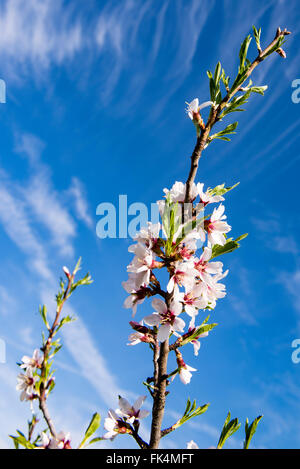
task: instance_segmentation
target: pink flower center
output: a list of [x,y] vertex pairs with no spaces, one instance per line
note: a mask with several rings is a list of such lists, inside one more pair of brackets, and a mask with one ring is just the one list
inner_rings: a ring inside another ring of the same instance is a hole
[[193,305],[195,300],[194,299],[191,294],[185,294],[184,299],[184,303],[187,305]]
[[161,323],[164,324],[168,323],[172,325],[173,325],[174,321],[175,321],[176,317],[172,312],[168,310],[166,313],[161,314]]

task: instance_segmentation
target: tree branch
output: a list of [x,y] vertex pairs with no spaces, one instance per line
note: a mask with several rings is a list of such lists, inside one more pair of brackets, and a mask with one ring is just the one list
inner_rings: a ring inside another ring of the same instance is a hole
[[49,331],[48,337],[45,345],[42,350],[44,354],[43,361],[41,367],[41,375],[42,381],[40,387],[40,391],[38,397],[39,403],[39,407],[47,424],[51,434],[56,440],[57,434],[46,403],[47,397],[47,384],[45,387],[45,381],[47,370],[47,364],[50,350],[52,342],[54,336],[58,325],[61,312],[64,304],[67,299],[74,277],[72,274],[68,278],[68,284],[63,296],[62,300],[56,310],[56,313],[54,321]]
[[154,400],[152,412],[152,418],[151,435],[150,440],[149,449],[158,449],[161,436],[161,429],[164,413],[166,394],[167,372],[167,365],[169,350],[169,342],[168,338],[165,342],[161,343],[160,348],[160,353],[158,361],[158,372],[157,383],[154,383],[155,387],[154,394]]
[[280,37],[283,37],[291,33],[286,28],[282,31],[278,28],[274,39],[264,50],[260,51],[258,55],[246,72],[243,81],[238,85],[232,89],[227,91],[226,95],[220,104],[216,107],[212,107],[209,117],[204,129],[201,129],[201,133],[197,140],[191,159],[191,165],[189,174],[186,183],[186,188],[185,203],[191,202],[191,190],[197,173],[199,161],[203,150],[208,141],[209,134],[211,129],[217,121],[220,114],[232,97],[240,90],[243,83],[247,80],[254,70],[267,56],[269,52],[275,45]]

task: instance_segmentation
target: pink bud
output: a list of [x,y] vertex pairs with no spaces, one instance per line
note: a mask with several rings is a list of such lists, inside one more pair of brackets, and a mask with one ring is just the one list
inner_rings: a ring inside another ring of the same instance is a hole
[[70,277],[70,273],[67,267],[65,266],[63,266],[63,270],[65,274],[69,279]]

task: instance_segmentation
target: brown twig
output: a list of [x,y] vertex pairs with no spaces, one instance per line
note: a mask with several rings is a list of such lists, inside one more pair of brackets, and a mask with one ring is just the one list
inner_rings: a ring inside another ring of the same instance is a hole
[[148,449],[149,447],[149,446],[139,435],[137,431],[133,431],[132,434],[132,436],[135,440],[141,449]]
[[279,37],[283,37],[291,33],[285,29],[282,32],[279,27],[272,42],[263,50],[261,50],[256,58],[252,63],[245,74],[243,81],[238,85],[232,89],[227,91],[226,95],[220,104],[216,107],[212,107],[209,117],[204,129],[201,129],[201,133],[197,140],[191,159],[191,165],[189,174],[186,183],[186,188],[185,203],[189,203],[191,200],[191,190],[197,173],[199,161],[203,150],[208,141],[209,134],[212,128],[217,121],[222,111],[233,96],[241,89],[242,85],[249,77],[257,66],[266,58],[268,53],[277,42]]
[[152,411],[152,418],[151,435],[150,440],[149,449],[158,449],[161,436],[161,429],[164,413],[166,394],[167,372],[167,365],[169,350],[169,342],[168,338],[165,342],[161,343],[160,348],[160,352],[158,362],[158,371],[157,382],[154,382],[155,387],[154,396],[154,401]]
[[45,345],[42,350],[44,355],[43,360],[41,367],[41,375],[42,381],[40,386],[40,390],[38,398],[39,402],[39,407],[47,424],[51,434],[56,440],[57,434],[46,403],[47,397],[47,386],[44,381],[46,377],[47,365],[50,350],[52,343],[53,338],[55,334],[57,326],[58,326],[61,313],[64,304],[67,299],[74,278],[73,274],[68,277],[68,284],[61,301],[59,305],[56,310],[56,315],[53,323],[49,331],[47,340]]

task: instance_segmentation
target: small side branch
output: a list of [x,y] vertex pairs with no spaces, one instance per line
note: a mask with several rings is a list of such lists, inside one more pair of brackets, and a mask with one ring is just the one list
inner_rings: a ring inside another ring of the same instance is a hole
[[197,140],[191,159],[191,165],[189,174],[186,183],[186,188],[185,203],[191,202],[191,190],[197,173],[199,161],[203,150],[208,142],[209,133],[213,126],[217,122],[222,111],[231,99],[241,88],[243,84],[250,76],[254,70],[260,63],[266,59],[269,53],[276,44],[279,38],[291,34],[286,28],[282,31],[279,27],[272,42],[263,50],[261,50],[255,60],[253,61],[245,74],[243,81],[237,86],[228,91],[222,102],[217,107],[212,107],[210,115],[204,129],[201,130],[201,133]]

